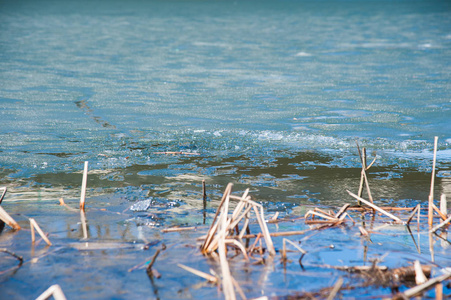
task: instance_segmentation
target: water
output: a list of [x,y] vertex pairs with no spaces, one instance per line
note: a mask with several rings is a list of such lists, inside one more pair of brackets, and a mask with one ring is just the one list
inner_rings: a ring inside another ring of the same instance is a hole
[[[451,197],[451,84],[451,4],[446,1],[190,1],[0,1],[0,179],[10,189],[3,205],[19,215],[38,204],[50,208],[61,197],[73,202],[78,198],[83,162],[89,160],[88,203],[93,209],[102,204],[118,213],[152,197],[163,211],[169,207],[177,211],[171,217],[155,211],[151,217],[137,211],[124,219],[103,220],[112,226],[133,220],[132,231],[144,228],[151,223],[159,228],[178,224],[189,225],[202,223],[201,181],[206,180],[211,214],[226,184],[232,181],[240,192],[247,188],[271,210],[290,214],[301,205],[340,205],[349,199],[346,189],[355,190],[358,185],[360,164],[355,142],[368,149],[369,157],[377,156],[376,165],[368,171],[376,201],[390,205],[412,206],[423,202],[428,197],[434,135],[439,137],[436,188],[436,199],[443,193]],[[119,231],[111,236],[114,241],[128,242],[142,239],[135,231],[127,239]],[[76,217],[67,220],[63,227],[74,227]],[[184,151],[184,155],[165,155],[165,151]],[[75,242],[79,237],[69,236],[65,242]],[[44,211],[35,218],[49,218]],[[60,227],[48,221],[47,227]]]

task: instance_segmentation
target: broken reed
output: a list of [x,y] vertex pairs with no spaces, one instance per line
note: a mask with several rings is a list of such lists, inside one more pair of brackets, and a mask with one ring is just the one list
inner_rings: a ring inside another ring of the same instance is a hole
[[[234,239],[233,234],[235,230],[239,233],[239,237],[242,237],[248,229],[250,216],[253,211],[256,218],[267,246],[270,255],[274,256],[276,252],[268,229],[264,217],[263,206],[251,200],[248,195],[249,189],[247,189],[241,197],[231,195],[232,188],[233,184],[229,183],[225,190],[222,198],[210,228],[201,247],[202,254],[209,254],[218,249],[220,240],[224,238],[225,240],[225,244],[234,244],[241,248],[241,244],[239,240]],[[230,204],[230,200],[235,200],[239,201],[235,208],[230,216],[228,211]],[[243,224],[241,230],[239,230],[239,225],[243,220]]]
[[88,161],[85,161],[84,164],[84,169],[83,174],[81,191],[80,200],[80,209],[83,210],[85,209],[85,201],[86,191],[87,181],[88,165]]

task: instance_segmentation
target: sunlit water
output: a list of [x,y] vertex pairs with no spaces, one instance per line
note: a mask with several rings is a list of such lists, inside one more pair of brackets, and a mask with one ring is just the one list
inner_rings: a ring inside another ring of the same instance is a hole
[[[369,160],[377,156],[376,164],[368,171],[376,201],[387,205],[414,206],[428,198],[434,136],[438,136],[436,199],[443,193],[451,197],[451,4],[445,1],[87,1],[8,1],[0,0],[0,177],[9,190],[4,205],[17,214],[34,212],[37,203],[52,211],[58,198],[75,200],[79,195],[83,162],[89,160],[88,207],[105,207],[117,213],[128,212],[114,218],[95,216],[108,224],[111,235],[105,234],[99,222],[98,239],[131,242],[156,233],[149,228],[203,223],[201,181],[206,180],[211,214],[226,184],[232,181],[239,192],[251,187],[251,192],[271,212],[278,211],[289,214],[298,211],[301,205],[339,205],[350,200],[346,190],[358,189],[360,166],[356,143],[368,149]],[[81,231],[75,229],[79,215],[57,224],[45,210],[35,212],[37,218],[47,218],[47,225],[61,239],[60,245],[79,240]],[[138,201],[148,201],[150,196],[162,212],[131,213],[129,208]],[[86,291],[87,298],[101,295],[105,291],[99,288],[98,293]],[[73,254],[64,247],[58,258]],[[166,155],[165,151],[183,151],[183,155]],[[67,228],[78,234],[67,236]],[[140,261],[131,260],[127,267]]]

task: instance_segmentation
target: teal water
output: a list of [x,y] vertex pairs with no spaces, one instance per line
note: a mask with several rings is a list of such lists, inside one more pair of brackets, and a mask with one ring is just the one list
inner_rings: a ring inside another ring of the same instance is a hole
[[443,161],[449,162],[450,123],[451,23],[449,18],[450,4],[445,1],[385,1],[322,1],[315,3],[304,1],[229,2],[225,1],[133,1],[126,4],[120,1],[73,1],[19,2],[1,1],[0,44],[1,149],[0,160],[3,168],[24,171],[24,175],[40,171],[67,171],[87,160],[119,168],[123,164],[111,160],[129,157],[127,165],[146,162],[148,156],[155,150],[177,151],[186,149],[206,153],[221,151],[262,155],[271,150],[355,150],[355,138],[370,149],[409,153],[419,150],[431,150],[434,136],[439,136],[440,149],[445,151]]
[[[58,198],[77,201],[84,161],[89,161],[88,199],[98,199],[100,205],[121,213],[136,202],[155,197],[176,205],[167,217],[159,212],[132,214],[111,219],[97,215],[88,218],[110,222],[107,235],[99,221],[97,239],[125,242],[142,241],[142,232],[158,235],[152,229],[177,224],[190,225],[202,223],[201,181],[206,180],[209,193],[209,217],[227,182],[233,182],[239,192],[247,188],[270,210],[290,214],[304,204],[341,206],[344,201],[351,201],[346,191],[358,189],[360,165],[355,143],[367,148],[370,159],[377,155],[376,165],[368,171],[376,202],[389,205],[414,206],[428,198],[434,136],[438,136],[436,200],[442,193],[451,197],[451,5],[449,1],[198,1],[194,0],[166,1],[0,1],[0,184],[10,188],[4,204],[20,218],[20,213],[44,219],[51,232],[61,239],[59,254],[49,259],[61,261],[74,253],[64,245],[79,240],[79,236],[60,232],[62,226],[74,231],[79,215],[59,223],[43,211],[33,212],[38,204],[53,210]],[[115,268],[127,268],[138,262],[131,259],[136,252],[106,252],[105,260],[125,254],[126,266],[112,267],[111,277],[118,281],[125,275]],[[20,253],[25,236],[16,241],[0,240]],[[18,284],[10,279],[4,286],[10,290],[30,283],[21,276]],[[106,296],[94,288],[85,297]],[[37,288],[49,283],[37,281],[32,296],[37,296]],[[68,271],[55,267],[56,279]],[[183,151],[183,155],[165,155],[165,151]],[[76,288],[67,284],[65,288],[75,293]],[[97,255],[86,257],[89,265]],[[163,292],[166,297],[183,297]],[[132,296],[142,295],[139,287]],[[122,225],[129,229],[110,229]],[[444,247],[438,253],[450,251]],[[197,238],[191,234],[186,240]]]

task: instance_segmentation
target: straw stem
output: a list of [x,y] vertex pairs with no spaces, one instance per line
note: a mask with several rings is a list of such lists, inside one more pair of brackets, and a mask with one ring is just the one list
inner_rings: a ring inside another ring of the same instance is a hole
[[436,161],[437,145],[438,141],[438,137],[436,136],[435,136],[434,140],[434,144],[433,163],[431,180],[430,193],[428,199],[428,224],[431,228],[432,227],[433,221],[433,206],[432,208],[434,193],[435,173]]
[[80,202],[80,209],[83,210],[85,209],[85,200],[87,181],[88,165],[88,161],[85,161],[84,164],[84,169],[83,174],[81,191]]

